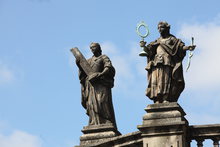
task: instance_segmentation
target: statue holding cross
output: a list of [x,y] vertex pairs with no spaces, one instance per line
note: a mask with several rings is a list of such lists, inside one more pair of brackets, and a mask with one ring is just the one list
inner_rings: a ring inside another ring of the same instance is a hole
[[113,127],[117,129],[115,119],[114,111],[112,101],[112,96],[111,89],[114,85],[114,82],[115,70],[108,56],[102,54],[102,51],[100,46],[99,43],[91,43],[90,48],[90,49],[93,54],[93,56],[87,60],[85,58],[82,54],[78,49],[79,48],[72,48],[71,51],[75,57],[76,59],[76,63],[79,69],[79,77],[81,85],[82,102],[82,106],[86,109],[86,112],[89,117],[89,126],[100,125],[108,125]]

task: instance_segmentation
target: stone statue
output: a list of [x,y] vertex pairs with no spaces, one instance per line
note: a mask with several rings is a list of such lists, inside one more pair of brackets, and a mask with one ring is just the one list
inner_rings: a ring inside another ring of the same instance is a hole
[[82,55],[77,48],[75,48],[71,49],[71,50],[76,58],[76,63],[79,69],[79,77],[81,85],[81,94],[82,100],[81,98],[82,105],[86,110],[86,112],[89,117],[89,126],[96,125],[111,125],[115,127],[116,129],[116,125],[114,111],[112,101],[112,97],[111,88],[113,88],[114,84],[115,69],[114,68],[108,56],[104,55],[102,55],[102,51],[100,46],[99,43],[91,43],[90,48],[93,54],[93,56],[87,60]]
[[177,102],[178,99],[185,86],[183,74],[182,61],[184,59],[187,50],[192,51],[195,49],[195,45],[186,46],[182,41],[174,36],[175,35],[170,34],[170,25],[166,22],[163,21],[158,23],[158,30],[161,36],[156,40],[150,43],[146,46],[146,41],[140,41],[140,46],[143,47],[147,57],[147,67],[145,68],[148,72],[148,86],[146,90],[146,95],[156,103]]

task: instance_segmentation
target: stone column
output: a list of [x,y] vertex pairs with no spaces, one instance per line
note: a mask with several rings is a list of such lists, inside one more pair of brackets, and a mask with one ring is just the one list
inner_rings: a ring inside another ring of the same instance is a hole
[[143,123],[142,125],[138,125],[138,129],[142,132],[143,143],[143,147],[188,147],[187,133],[188,125],[188,121],[183,117],[186,115],[185,113],[178,103],[174,102],[170,103],[164,103],[154,104],[148,105],[146,109],[145,109],[147,113],[143,116]]

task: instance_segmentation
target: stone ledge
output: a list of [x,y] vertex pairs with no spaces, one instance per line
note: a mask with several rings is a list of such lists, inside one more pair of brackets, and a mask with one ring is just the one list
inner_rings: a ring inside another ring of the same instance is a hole
[[[111,138],[110,139],[100,143],[94,144],[93,145],[93,146],[100,147],[111,147],[116,146],[114,147],[130,146],[134,146],[134,145],[139,147],[143,146],[142,144],[142,140],[141,133],[140,131],[135,131],[137,132],[134,132],[123,135],[118,136]],[[137,145],[137,144],[141,144],[141,145]]]
[[136,126],[138,127],[138,129],[144,128],[148,129],[146,128],[159,127],[167,127],[176,126],[183,125],[187,125],[187,122],[183,121],[173,122],[165,122],[161,121],[161,123],[158,123],[154,122],[156,123],[146,124],[148,123],[141,125]]
[[179,104],[177,102],[173,102],[171,103],[165,103],[151,104],[146,107],[148,108],[145,108],[146,112],[150,113],[153,112],[160,112],[169,111],[176,110],[180,111],[180,112],[184,117],[186,114]]
[[95,146],[95,144],[105,142],[105,141],[109,141],[110,139],[115,137],[121,135],[121,134],[113,124],[102,124],[100,125],[92,125],[83,127],[83,128],[82,132],[84,133],[80,138],[80,145],[79,147]]
[[181,113],[179,111],[175,110],[172,111],[164,112],[160,112],[148,113],[143,116],[143,120],[160,119],[165,118],[169,118],[182,117]]
[[118,128],[114,128],[116,127],[112,125],[114,124],[103,124],[105,125],[101,124],[103,125],[92,125],[83,127],[82,132],[85,134],[91,133],[102,132],[111,131],[115,132],[119,135],[121,135],[121,133],[116,129]]
[[190,137],[191,141],[193,139],[206,139],[219,138],[220,140],[220,124],[212,124],[208,125],[197,125],[189,126]]
[[111,131],[107,131],[109,132],[102,132],[94,133],[84,134],[80,137],[80,141],[90,140],[99,139],[111,138],[117,136],[115,132]]

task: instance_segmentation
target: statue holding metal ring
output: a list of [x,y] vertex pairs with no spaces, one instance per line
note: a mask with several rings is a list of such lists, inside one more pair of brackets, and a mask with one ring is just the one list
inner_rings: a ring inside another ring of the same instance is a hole
[[183,68],[182,63],[187,51],[191,52],[188,63],[187,69],[189,69],[190,64],[190,60],[192,57],[192,51],[195,49],[196,45],[194,45],[194,39],[192,36],[192,44],[188,46],[180,39],[176,37],[170,33],[170,25],[165,21],[159,21],[157,28],[160,35],[156,40],[149,43],[147,45],[145,41],[140,41],[140,47],[144,48],[144,52],[140,52],[140,56],[147,56],[147,64],[146,69],[148,73],[147,79],[148,77],[148,85],[146,91],[146,96],[148,97],[156,103],[162,103],[177,102],[181,93],[184,89],[185,85],[183,74]]
[[[144,37],[145,38],[149,35],[149,31],[148,27],[144,21],[141,21],[141,22],[137,24],[136,31],[138,35],[142,38],[142,41],[144,41]],[[146,33],[145,34],[141,34],[140,32],[140,28],[143,27],[146,29]],[[140,52],[139,55],[140,56],[147,56],[147,54],[144,50]]]

